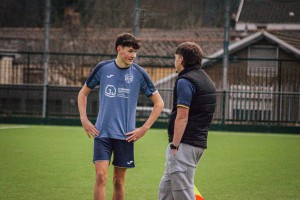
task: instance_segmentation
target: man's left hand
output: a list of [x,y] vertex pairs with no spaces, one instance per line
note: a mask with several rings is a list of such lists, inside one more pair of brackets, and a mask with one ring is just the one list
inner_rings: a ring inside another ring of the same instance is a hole
[[178,151],[177,149],[171,149],[171,154],[172,152],[173,156],[177,156],[176,155]]
[[145,133],[149,130],[143,127],[139,127],[141,128],[138,128],[131,132],[126,133],[126,134],[124,135],[129,136],[125,139],[129,142],[135,142],[145,135]]

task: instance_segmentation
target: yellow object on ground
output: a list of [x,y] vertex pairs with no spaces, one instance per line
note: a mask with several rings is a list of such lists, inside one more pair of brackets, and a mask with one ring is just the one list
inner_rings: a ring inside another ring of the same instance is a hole
[[204,198],[194,184],[194,191],[196,200],[204,200]]

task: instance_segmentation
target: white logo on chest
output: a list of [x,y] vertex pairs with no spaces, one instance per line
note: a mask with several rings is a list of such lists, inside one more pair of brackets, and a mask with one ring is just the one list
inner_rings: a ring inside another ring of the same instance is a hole
[[115,97],[116,95],[116,88],[112,85],[107,85],[105,89],[105,95],[109,97]]
[[125,76],[125,80],[127,83],[131,83],[133,80],[133,76],[130,74],[126,74]]
[[107,75],[107,78],[110,78],[114,76],[115,75]]

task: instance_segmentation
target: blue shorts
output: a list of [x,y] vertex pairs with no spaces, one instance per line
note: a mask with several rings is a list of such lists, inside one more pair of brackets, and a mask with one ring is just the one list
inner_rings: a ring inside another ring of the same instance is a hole
[[93,162],[106,160],[110,162],[112,154],[113,152],[114,156],[112,164],[117,167],[127,168],[131,168],[135,167],[134,160],[134,146],[132,142],[128,142],[125,140],[121,140],[110,138],[95,138],[94,141],[94,151]]

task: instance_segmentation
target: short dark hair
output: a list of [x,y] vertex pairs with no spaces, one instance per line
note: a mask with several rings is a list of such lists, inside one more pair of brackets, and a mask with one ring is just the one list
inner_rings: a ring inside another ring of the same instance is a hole
[[202,61],[202,54],[203,52],[201,47],[197,44],[193,42],[183,42],[185,43],[181,43],[177,48],[175,52],[175,54],[181,55],[183,58],[183,62],[182,64],[184,68],[187,68],[196,64],[201,65]]
[[117,50],[117,47],[120,45],[124,47],[131,47],[138,50],[141,46],[141,44],[140,40],[133,36],[132,34],[128,33],[123,33],[119,35],[118,34],[115,45],[115,50]]

